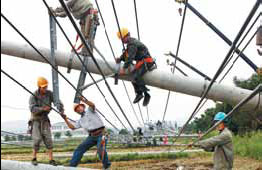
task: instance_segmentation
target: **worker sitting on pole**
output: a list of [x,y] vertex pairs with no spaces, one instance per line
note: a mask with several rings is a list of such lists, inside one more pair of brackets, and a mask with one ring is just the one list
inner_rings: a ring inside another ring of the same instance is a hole
[[[145,85],[145,83],[143,79],[143,76],[147,71],[152,69],[154,65],[154,62],[148,50],[148,49],[143,43],[136,39],[130,36],[130,32],[126,28],[122,28],[117,34],[118,38],[125,44],[127,44],[127,48],[125,52],[121,55],[121,57],[116,59],[116,62],[119,63],[124,60],[124,67],[120,69],[120,75],[124,75],[126,71],[124,70],[128,70],[129,74],[131,71],[133,75],[133,78],[132,83],[136,94],[136,98],[134,99],[133,103],[137,103],[144,97],[143,94],[144,92],[145,97],[143,102],[143,106],[147,106],[150,100],[150,96],[148,92],[149,90]],[[136,62],[134,69],[131,68],[133,61],[137,61]]]
[[[90,46],[91,50],[92,51],[94,44],[94,40],[97,26],[99,25],[99,21],[98,14],[97,10],[95,10],[94,11],[92,3],[88,0],[65,0],[68,1],[67,5],[69,9],[72,13],[75,18],[75,19],[80,20],[81,31],[87,42]],[[57,7],[55,10],[51,9],[54,15],[58,17],[65,17],[67,16],[65,11],[63,7]],[[85,47],[83,47],[80,53],[81,55],[86,56],[90,55]],[[80,48],[84,44],[81,44]],[[76,39],[78,39],[78,35]]]
[[[54,102],[53,97],[53,92],[48,90],[47,91],[48,85],[48,81],[43,77],[39,77],[37,81],[38,89],[34,94],[35,96],[32,95],[30,98],[29,105],[31,113],[31,118],[30,120],[32,128],[31,133],[32,131],[33,145],[33,156],[32,163],[33,165],[37,165],[37,153],[39,150],[41,141],[43,140],[45,145],[48,150],[49,158],[49,162],[50,164],[55,166],[57,165],[55,161],[53,159],[53,154],[52,150],[53,146],[50,121],[48,115],[51,110],[51,104]],[[63,110],[63,105],[60,100],[58,107],[58,108],[61,113],[63,113],[64,109]]]
[[214,170],[231,170],[233,167],[233,150],[232,135],[229,129],[226,127],[224,117],[225,119],[226,115],[224,112],[219,112],[215,115],[214,120],[216,122],[223,120],[222,121],[217,127],[217,129],[220,133],[219,135],[212,137],[208,139],[197,142],[192,146],[194,146],[203,148],[204,150],[213,152],[214,150]]
[[[76,167],[80,161],[85,152],[89,150],[92,147],[96,145],[100,160],[102,160],[104,170],[109,170],[111,164],[109,160],[108,161],[108,156],[106,150],[107,139],[105,135],[105,128],[104,124],[102,120],[96,111],[95,104],[90,101],[87,100],[82,97],[80,98],[83,103],[77,104],[74,105],[74,111],[80,115],[81,115],[81,117],[76,123],[70,122],[66,116],[65,115],[64,119],[68,127],[73,130],[80,128],[82,128],[87,131],[89,135],[84,142],[77,147],[70,162],[70,166],[72,167]],[[86,104],[89,106],[86,110]]]

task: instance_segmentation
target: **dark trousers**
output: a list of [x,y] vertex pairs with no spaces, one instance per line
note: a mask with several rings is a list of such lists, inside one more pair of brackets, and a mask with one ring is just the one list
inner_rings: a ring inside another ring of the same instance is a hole
[[[74,150],[73,156],[70,162],[70,166],[75,167],[78,165],[85,152],[89,150],[92,147],[96,145],[97,145],[98,153],[100,159],[102,158],[101,143],[102,139],[102,135],[98,136],[88,136],[85,141],[84,141],[79,145],[75,151]],[[111,164],[109,160],[108,161],[108,156],[106,150],[107,139],[106,138],[105,145],[105,149],[103,158],[102,163],[103,163],[103,167],[106,168],[110,167]]]
[[134,88],[136,94],[141,94],[147,91],[149,91],[149,90],[145,85],[145,83],[143,79],[144,74],[147,72],[147,68],[145,67],[150,67],[154,64],[152,63],[147,63],[140,66],[142,67],[134,71],[133,75],[133,79],[132,84]]

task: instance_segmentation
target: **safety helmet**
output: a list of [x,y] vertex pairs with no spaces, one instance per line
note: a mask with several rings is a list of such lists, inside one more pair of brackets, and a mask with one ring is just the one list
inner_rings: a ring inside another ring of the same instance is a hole
[[[122,35],[122,39],[123,38],[129,34],[129,32],[127,28],[122,28],[118,33],[117,31],[117,35],[119,39],[121,39],[121,35]],[[121,34],[120,35],[120,33],[121,33]]]
[[43,77],[38,77],[37,81],[37,85],[40,89],[40,87],[44,87],[48,86],[48,82],[47,79],[46,79]]
[[220,120],[224,121],[226,120],[224,120],[226,116],[227,115],[223,112],[219,112],[215,115],[214,120],[215,121],[222,121]]
[[73,109],[76,113],[76,109],[81,105],[85,108],[85,105],[81,103],[75,103],[73,107]]

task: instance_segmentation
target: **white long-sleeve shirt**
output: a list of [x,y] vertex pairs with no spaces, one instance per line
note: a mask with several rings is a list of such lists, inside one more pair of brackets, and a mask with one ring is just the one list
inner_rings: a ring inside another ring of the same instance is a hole
[[82,128],[88,132],[89,131],[91,131],[99,128],[104,127],[104,124],[102,120],[96,111],[94,110],[90,107],[87,108],[79,120],[75,123],[75,127],[76,129],[81,128]]

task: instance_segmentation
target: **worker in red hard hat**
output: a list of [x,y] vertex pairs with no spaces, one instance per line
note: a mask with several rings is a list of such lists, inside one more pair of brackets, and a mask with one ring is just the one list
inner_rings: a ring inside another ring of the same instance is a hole
[[[102,160],[103,166],[103,170],[109,170],[111,164],[108,158],[107,151],[106,153],[107,138],[105,134],[105,126],[102,120],[96,110],[95,105],[94,103],[82,97],[80,98],[83,103],[75,104],[73,107],[74,111],[80,115],[82,117],[76,122],[70,122],[66,116],[65,115],[64,119],[69,128],[73,130],[77,129],[82,128],[87,131],[89,135],[76,149],[70,162],[70,166],[72,167],[76,167],[78,165],[84,154],[87,151],[93,146],[97,146],[97,152],[99,156],[100,160]],[[88,107],[85,106],[87,105]]]

